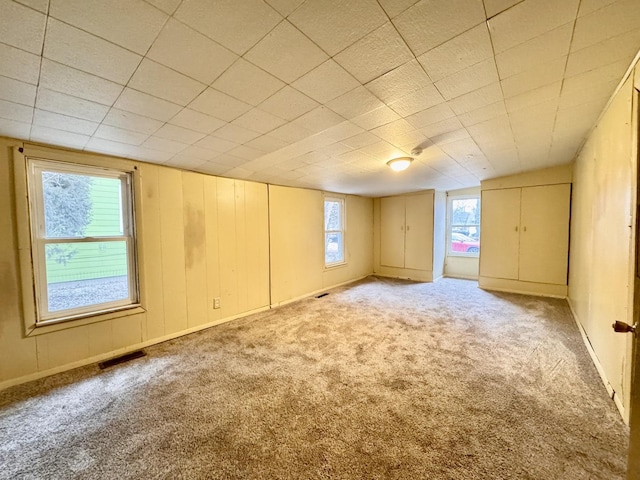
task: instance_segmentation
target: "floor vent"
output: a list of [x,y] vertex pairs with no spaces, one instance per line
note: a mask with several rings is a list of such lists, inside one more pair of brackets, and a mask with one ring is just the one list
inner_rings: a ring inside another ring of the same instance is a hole
[[318,299],[326,296],[330,294],[328,293],[323,293],[319,295],[314,298],[318,298]]
[[146,356],[145,352],[141,350],[138,350],[133,352],[101,362],[98,364],[100,369],[104,369],[120,364],[139,358]]

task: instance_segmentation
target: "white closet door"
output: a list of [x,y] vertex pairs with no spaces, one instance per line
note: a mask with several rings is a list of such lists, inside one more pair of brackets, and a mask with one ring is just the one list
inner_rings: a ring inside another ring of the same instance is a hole
[[405,264],[405,268],[420,270],[432,270],[433,262],[433,221],[434,197],[432,193],[430,194],[413,195],[405,197],[406,203]]
[[480,274],[487,277],[509,279],[518,279],[518,268],[520,225],[520,202],[521,188],[493,190],[482,191],[481,208]]
[[567,278],[570,202],[570,184],[565,184],[522,188],[521,207],[521,227],[519,277],[521,281],[566,285]]
[[405,201],[404,197],[386,197],[381,199],[381,235],[380,242],[381,256],[380,261],[381,265],[402,268],[404,267],[405,249]]

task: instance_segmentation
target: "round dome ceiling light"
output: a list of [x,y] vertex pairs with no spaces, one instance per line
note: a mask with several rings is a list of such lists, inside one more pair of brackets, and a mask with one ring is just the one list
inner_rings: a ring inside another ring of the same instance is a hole
[[401,157],[390,160],[386,163],[392,170],[397,171],[402,171],[408,168],[413,160],[413,157]]

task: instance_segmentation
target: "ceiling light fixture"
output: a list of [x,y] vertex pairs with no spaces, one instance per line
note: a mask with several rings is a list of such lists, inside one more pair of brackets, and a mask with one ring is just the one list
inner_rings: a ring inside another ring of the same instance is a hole
[[408,168],[411,163],[414,159],[411,157],[401,157],[390,160],[386,163],[392,170],[397,171],[402,171]]

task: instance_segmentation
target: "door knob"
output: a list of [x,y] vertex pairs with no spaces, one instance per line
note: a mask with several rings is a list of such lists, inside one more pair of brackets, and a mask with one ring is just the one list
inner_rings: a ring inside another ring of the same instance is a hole
[[615,321],[615,322],[612,326],[615,332],[620,333],[635,333],[637,330],[638,324],[630,325],[624,322],[619,321]]

